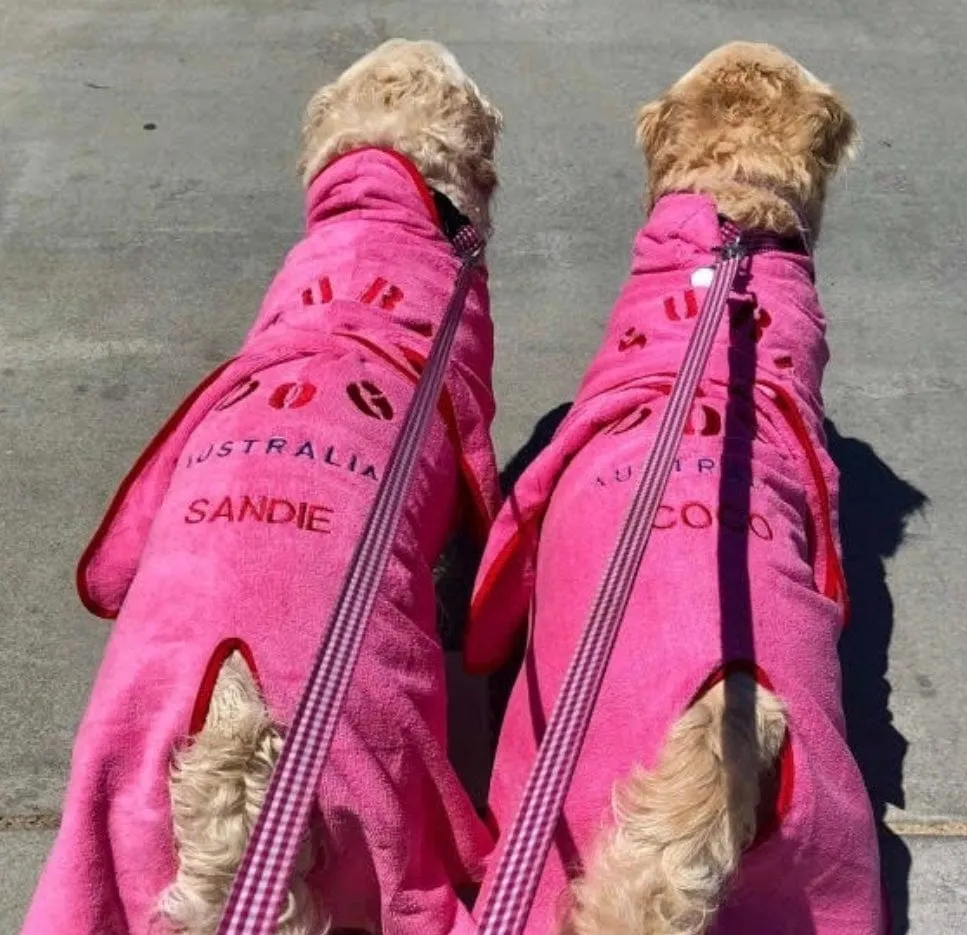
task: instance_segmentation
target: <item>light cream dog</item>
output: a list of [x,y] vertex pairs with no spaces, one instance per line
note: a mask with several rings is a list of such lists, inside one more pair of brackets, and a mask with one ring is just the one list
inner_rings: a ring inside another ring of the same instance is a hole
[[[368,147],[388,148],[409,158],[429,187],[442,193],[483,231],[490,231],[490,202],[497,184],[495,149],[502,119],[447,49],[431,41],[412,42],[399,39],[388,41],[364,57],[313,96],[306,111],[299,171],[306,186],[333,160],[346,153]],[[161,912],[176,931],[198,935],[212,933],[262,803],[282,745],[282,733],[271,720],[251,671],[239,652],[228,657],[216,681],[204,727],[176,757],[171,776],[171,801],[179,864],[177,878],[160,900]],[[326,930],[326,912],[309,897],[304,875],[322,857],[312,840],[305,840],[279,931],[280,935],[308,935]]]

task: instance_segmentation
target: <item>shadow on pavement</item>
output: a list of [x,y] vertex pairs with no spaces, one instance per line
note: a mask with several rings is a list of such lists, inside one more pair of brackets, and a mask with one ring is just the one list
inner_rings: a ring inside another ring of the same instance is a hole
[[912,856],[902,839],[883,824],[888,805],[904,808],[903,763],[908,744],[894,724],[890,706],[891,687],[887,678],[890,645],[894,623],[893,603],[886,581],[885,560],[895,554],[903,540],[906,519],[928,503],[927,496],[897,476],[876,454],[872,447],[859,439],[842,437],[832,422],[825,422],[829,451],[841,474],[840,521],[844,563],[851,604],[851,620],[840,643],[844,702],[849,741],[860,768],[871,799],[878,828],[883,874],[889,897],[894,935],[904,935],[909,929],[909,880]]
[[534,428],[529,439],[507,463],[500,475],[501,490],[504,496],[508,494],[524,472],[534,460],[547,446],[571,408],[571,402],[564,402],[555,407],[539,419]]

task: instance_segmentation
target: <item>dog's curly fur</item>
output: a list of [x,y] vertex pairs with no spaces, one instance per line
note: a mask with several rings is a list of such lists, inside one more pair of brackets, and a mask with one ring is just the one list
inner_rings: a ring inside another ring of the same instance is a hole
[[[732,674],[697,700],[671,728],[653,772],[639,771],[614,789],[614,826],[604,832],[584,875],[574,882],[562,930],[570,935],[701,935],[708,930],[746,846],[755,838],[760,791],[775,771],[787,723],[781,701],[745,674]],[[649,208],[666,192],[697,192],[712,196],[720,212],[744,228],[793,235],[805,220],[814,240],[820,224],[828,179],[854,155],[858,139],[854,120],[838,94],[773,46],[734,42],[711,53],[659,99],[639,109],[636,133],[650,171]]]
[[[282,736],[271,720],[251,672],[240,654],[234,652],[225,662],[216,681],[204,726],[184,749],[176,753],[171,771],[170,798],[179,865],[176,879],[161,897],[160,911],[175,931],[197,935],[216,932],[220,913],[266,793],[273,768],[281,751]],[[326,929],[318,921],[303,878],[317,855],[308,839],[302,846],[285,908],[280,918],[279,935],[314,935]]]
[[854,156],[859,142],[856,124],[839,95],[778,49],[764,44],[735,42],[716,49],[658,99],[640,108],[637,119],[637,139],[643,150],[650,174],[648,209],[664,194],[677,191],[702,192],[714,197],[721,211],[742,228],[767,230],[783,235],[795,234],[799,224],[797,212],[807,221],[814,237],[819,233],[827,184],[831,176]]
[[499,111],[485,99],[474,82],[462,70],[453,55],[440,44],[430,41],[411,42],[397,39],[387,41],[349,68],[338,80],[318,90],[308,105],[303,132],[303,156],[299,167],[306,185],[335,157],[364,145],[390,148],[411,158],[429,185],[444,194],[485,234],[490,231],[490,202],[497,185],[495,147],[503,123]]
[[[305,186],[334,158],[353,149],[370,146],[389,148],[410,158],[429,185],[445,194],[486,233],[490,227],[490,199],[496,187],[495,148],[502,122],[499,112],[488,103],[448,50],[435,42],[394,39],[383,44],[315,94],[307,107],[299,169]],[[271,720],[252,675],[241,656],[235,654],[226,661],[216,681],[204,727],[173,759],[170,792],[178,865],[177,878],[159,899],[159,912],[176,932],[188,935],[212,935],[265,794],[282,746],[282,735]],[[318,935],[329,928],[324,912],[310,898],[304,877],[320,854],[311,840],[304,841],[279,929],[280,935]]]
[[741,674],[728,677],[705,694],[673,725],[654,772],[639,770],[614,788],[613,799],[615,825],[604,833],[585,874],[573,887],[573,904],[567,930],[574,935],[696,935],[705,932],[713,917],[726,881],[736,872],[741,851],[754,839],[761,778],[772,768],[785,736],[786,723],[783,708],[776,695],[758,686],[752,678]]

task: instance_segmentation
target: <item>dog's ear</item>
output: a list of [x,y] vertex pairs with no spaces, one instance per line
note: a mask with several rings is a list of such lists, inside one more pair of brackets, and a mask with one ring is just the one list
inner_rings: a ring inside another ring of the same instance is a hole
[[808,111],[813,154],[827,172],[831,175],[854,158],[860,142],[857,124],[842,98],[829,87],[813,90]]
[[480,121],[478,125],[479,131],[479,138],[480,148],[488,158],[492,158],[495,152],[497,144],[504,126],[502,113],[493,105],[481,96]]
[[664,97],[640,107],[638,111],[636,121],[636,142],[642,150],[646,162],[650,165],[656,152],[660,149],[667,136],[676,108],[672,101]]
[[491,134],[496,141],[500,136],[504,128],[504,119],[502,113],[493,105],[489,101],[485,101],[485,110],[490,128]]
[[298,174],[306,187],[312,180],[305,177],[310,160],[319,144],[317,136],[320,127],[331,108],[335,92],[334,85],[326,85],[318,90],[311,98],[306,107],[304,115],[301,138],[302,142],[297,168]]

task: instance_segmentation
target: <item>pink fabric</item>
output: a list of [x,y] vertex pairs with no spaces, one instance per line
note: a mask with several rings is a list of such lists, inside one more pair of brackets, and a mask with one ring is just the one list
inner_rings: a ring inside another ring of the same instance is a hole
[[[725,666],[751,666],[788,704],[791,740],[784,754],[780,826],[749,851],[715,931],[720,935],[878,935],[882,930],[877,846],[871,809],[857,768],[846,745],[836,646],[846,606],[836,531],[836,472],[823,448],[820,380],[828,356],[824,322],[807,257],[775,251],[757,255],[716,341],[613,655],[526,931],[552,932],[567,882],[610,814],[610,789],[637,763],[652,766],[667,730],[706,681]],[[714,205],[702,196],[679,195],[663,198],[636,239],[630,276],[614,309],[603,343],[581,384],[575,404],[550,445],[524,474],[495,524],[477,581],[465,656],[471,669],[486,670],[504,659],[530,610],[530,645],[522,674],[514,687],[499,744],[490,795],[490,808],[499,831],[508,830],[539,743],[649,447],[705,289],[691,284],[694,270],[712,265],[721,236]],[[483,905],[492,879],[487,876],[477,905]],[[729,379],[735,387],[725,413]]]
[[[410,164],[391,153],[365,149],[334,162],[309,188],[307,236],[289,254],[238,357],[205,381],[156,438],[125,483],[79,567],[78,582],[86,604],[98,614],[118,617],[77,739],[62,825],[27,919],[27,935],[163,932],[151,910],[175,869],[166,780],[171,748],[203,719],[217,662],[240,641],[254,662],[271,713],[288,723],[411,394],[416,371],[445,308],[460,263],[439,229],[431,198]],[[470,292],[452,358],[441,415],[435,419],[319,791],[326,859],[314,881],[337,925],[403,935],[468,930],[472,924],[453,887],[479,877],[492,840],[447,760],[444,658],[436,633],[432,566],[456,521],[461,487],[486,529],[498,496],[489,428],[494,412],[491,384],[493,340],[485,273]]]

